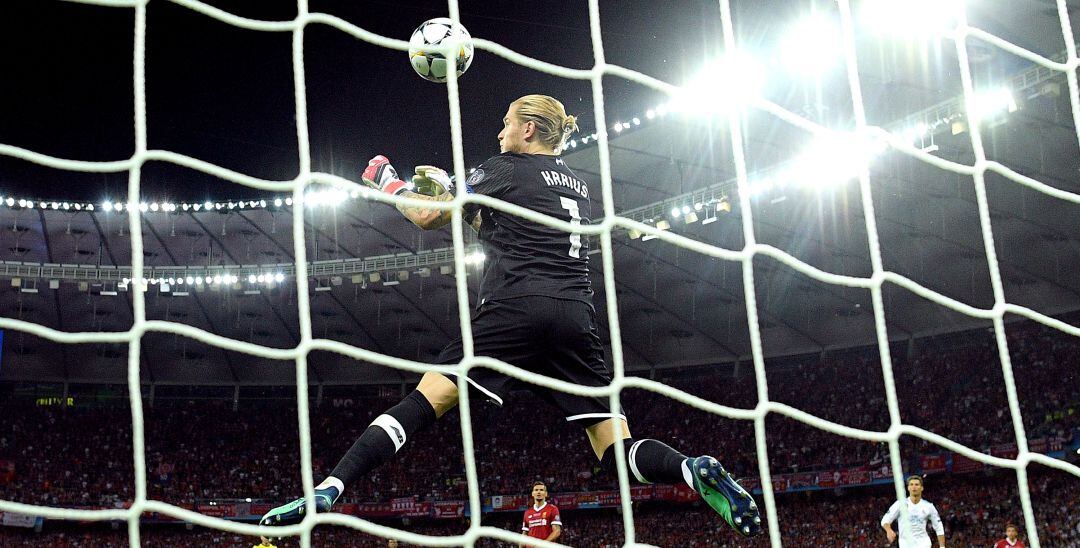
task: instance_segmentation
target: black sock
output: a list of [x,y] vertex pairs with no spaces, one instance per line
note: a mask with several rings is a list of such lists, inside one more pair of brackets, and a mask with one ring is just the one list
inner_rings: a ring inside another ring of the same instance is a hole
[[683,470],[683,463],[687,460],[686,456],[663,443],[653,439],[635,440],[631,438],[622,440],[621,444],[613,444],[606,450],[601,461],[601,466],[615,474],[616,467],[613,447],[620,445],[627,456],[627,462],[630,473],[630,479],[646,484],[652,483],[675,484],[685,481]]
[[408,437],[436,421],[434,408],[420,392],[414,390],[405,399],[375,419],[343,457],[330,475],[337,478],[346,486],[387,461],[403,446]]

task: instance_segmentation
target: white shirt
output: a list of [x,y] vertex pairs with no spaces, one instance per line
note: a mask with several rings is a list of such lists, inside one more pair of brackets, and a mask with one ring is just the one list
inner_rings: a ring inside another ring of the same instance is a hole
[[[938,512],[933,504],[923,499],[917,503],[912,503],[910,498],[904,498],[908,518],[906,523],[902,521],[898,523],[899,548],[928,548],[933,544],[927,533],[926,524],[929,519],[935,532],[939,536],[944,536],[944,529]],[[901,518],[900,501],[893,503],[881,521],[882,525],[888,524]]]

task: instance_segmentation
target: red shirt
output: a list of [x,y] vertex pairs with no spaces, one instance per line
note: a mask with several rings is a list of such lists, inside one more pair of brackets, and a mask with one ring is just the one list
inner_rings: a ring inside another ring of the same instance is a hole
[[525,510],[523,519],[522,532],[531,538],[546,539],[553,531],[553,526],[557,525],[561,528],[562,525],[558,508],[546,502],[539,507],[533,506]]
[[1027,548],[1023,541],[1018,538],[1013,544],[1010,544],[1007,539],[1002,539],[997,542],[994,546],[994,548]]

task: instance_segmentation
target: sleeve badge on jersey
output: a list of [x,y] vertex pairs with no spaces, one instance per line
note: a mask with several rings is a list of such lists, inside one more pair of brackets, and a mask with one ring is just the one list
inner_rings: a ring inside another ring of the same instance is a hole
[[480,182],[485,176],[485,172],[482,168],[477,168],[470,174],[466,181],[466,186],[474,186]]

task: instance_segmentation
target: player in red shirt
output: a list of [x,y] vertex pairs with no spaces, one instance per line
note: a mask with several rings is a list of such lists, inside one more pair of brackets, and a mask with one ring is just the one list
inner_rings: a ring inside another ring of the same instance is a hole
[[[534,501],[533,505],[524,512],[522,531],[527,537],[555,541],[561,535],[562,525],[558,508],[552,504],[547,503],[548,494],[545,484],[541,481],[537,481],[532,484],[531,495]],[[527,544],[522,544],[518,546],[527,546]]]
[[1006,538],[998,541],[994,546],[994,548],[1027,548],[1024,542],[1018,538],[1019,531],[1017,526],[1009,523],[1006,527]]

